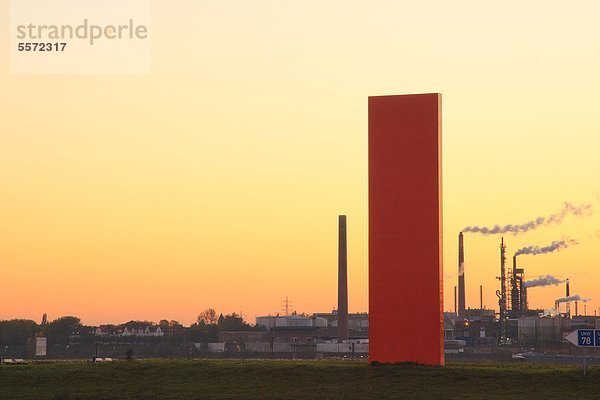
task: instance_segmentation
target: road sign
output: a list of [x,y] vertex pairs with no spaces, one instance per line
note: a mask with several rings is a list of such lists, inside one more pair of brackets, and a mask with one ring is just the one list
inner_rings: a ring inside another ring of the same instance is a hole
[[600,329],[596,330],[592,329],[580,329],[570,333],[570,334],[565,337],[566,340],[579,347],[600,347]]
[[45,337],[36,337],[35,340],[35,356],[46,356],[47,354],[47,338]]
[[588,347],[600,347],[600,329],[580,329],[572,332],[565,337],[566,340],[579,347],[583,347],[584,351],[583,362],[583,376],[587,375],[587,369]]

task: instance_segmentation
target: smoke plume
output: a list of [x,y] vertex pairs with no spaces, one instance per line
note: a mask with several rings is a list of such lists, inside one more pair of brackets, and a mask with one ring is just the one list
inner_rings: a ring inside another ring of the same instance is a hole
[[578,244],[576,240],[569,239],[565,239],[560,241],[554,241],[549,245],[541,247],[539,246],[527,246],[520,249],[515,252],[514,256],[525,254],[533,255],[551,253]]
[[496,225],[492,227],[468,226],[461,231],[466,232],[479,233],[485,235],[489,235],[511,233],[515,235],[536,229],[542,225],[557,224],[561,222],[568,215],[582,216],[587,212],[592,210],[592,204],[585,204],[578,206],[576,206],[569,202],[564,202],[563,208],[559,212],[546,217],[540,216],[533,220],[520,224],[510,224],[502,226]]
[[556,302],[560,303],[572,301],[578,301],[587,302],[591,300],[591,298],[583,298],[579,295],[574,295],[570,296],[557,299]]
[[555,308],[549,308],[551,309],[546,309],[541,313],[539,315],[540,317],[551,316],[556,315],[558,312],[559,311]]
[[529,288],[536,287],[540,287],[552,285],[557,285],[564,282],[564,280],[561,280],[556,278],[551,275],[544,275],[546,276],[541,276],[538,278],[530,280],[523,282],[524,287]]

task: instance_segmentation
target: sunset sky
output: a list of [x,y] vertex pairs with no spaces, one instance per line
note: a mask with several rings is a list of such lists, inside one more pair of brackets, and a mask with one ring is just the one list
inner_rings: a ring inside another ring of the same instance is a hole
[[[528,279],[548,274],[571,279],[571,293],[593,298],[587,305],[589,315],[600,307],[600,101],[600,41],[600,2],[514,1],[495,3],[476,1],[216,1],[177,0],[152,2],[152,69],[150,74],[112,75],[11,75],[7,56],[0,59],[0,319],[78,316],[87,324],[168,318],[188,324],[207,306],[224,313],[241,312],[253,323],[256,315],[279,312],[287,295],[298,312],[331,312],[337,301],[337,214],[348,214],[349,312],[367,311],[367,97],[371,95],[441,92],[443,97],[444,274],[445,310],[454,310],[453,291],[457,277],[457,235],[464,226],[519,223],[560,211],[563,201],[594,204],[592,215],[565,218],[562,224],[543,227],[519,236],[505,235],[509,255],[525,245],[544,245],[567,236],[580,244],[554,254],[519,257]],[[467,306],[479,307],[479,284],[484,286],[484,305],[498,309],[499,237],[465,234]],[[550,308],[564,293],[563,285],[529,290],[530,307]],[[8,1],[2,1],[0,54],[8,55]]]

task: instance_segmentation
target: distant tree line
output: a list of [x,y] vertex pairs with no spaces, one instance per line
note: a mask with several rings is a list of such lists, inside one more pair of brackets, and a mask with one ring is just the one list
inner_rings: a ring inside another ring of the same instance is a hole
[[49,323],[37,325],[36,321],[20,319],[0,321],[0,345],[23,345],[27,343],[27,339],[39,334],[44,336],[54,343],[67,344],[72,336],[80,335],[84,327],[82,326],[79,318],[71,316],[63,316]]
[[[48,338],[48,344],[90,343],[97,342],[122,342],[152,343],[165,342],[216,342],[218,338],[218,333],[224,331],[262,331],[265,327],[249,325],[240,315],[234,313],[225,315],[216,313],[215,309],[209,308],[199,314],[195,323],[188,327],[184,326],[177,321],[161,320],[157,323],[149,321],[130,321],[124,324],[114,325],[109,324],[100,326],[104,334],[100,336],[96,335],[97,326],[86,326],[81,324],[80,318],[73,316],[64,316],[39,325],[35,321],[22,319],[4,320],[0,321],[0,345],[4,346],[17,345],[26,345],[27,339],[37,335],[42,335]],[[147,327],[155,329],[160,327],[165,336],[140,336],[136,335],[126,336],[121,335],[125,328],[139,330]]]

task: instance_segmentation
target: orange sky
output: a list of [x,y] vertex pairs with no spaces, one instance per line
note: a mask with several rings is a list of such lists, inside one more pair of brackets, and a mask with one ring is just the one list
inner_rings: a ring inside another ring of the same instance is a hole
[[[595,213],[585,218],[565,218],[564,223],[506,238],[510,254],[523,245],[544,245],[567,236],[581,244],[552,255],[521,256],[529,278],[545,274],[571,278],[573,293],[592,298],[587,311],[600,308],[600,273],[595,265],[600,258],[600,170],[597,153],[600,146],[598,102],[600,59],[598,15],[600,4],[589,0],[567,5],[557,1],[505,2],[500,5],[472,1],[428,2],[305,1],[297,3],[274,1],[176,1],[152,3],[152,73],[135,75],[10,75],[7,56],[0,58],[0,266],[2,281],[0,319],[78,314],[85,323],[120,322],[132,319],[175,319],[189,325],[203,308],[212,307],[223,313],[242,312],[253,321],[253,315],[278,312],[286,295],[300,312],[330,311],[336,304],[337,214],[348,214],[350,312],[367,311],[367,95],[437,92],[443,93],[444,255],[445,309],[453,309],[458,233],[465,225],[518,223],[556,212],[564,200],[595,205]],[[468,306],[478,307],[479,285],[484,285],[484,304],[496,307],[499,237],[465,236]],[[563,293],[563,287],[531,289],[530,306],[549,308]],[[6,36],[7,12],[1,12],[0,29]],[[8,54],[8,38],[0,41],[0,53]]]

